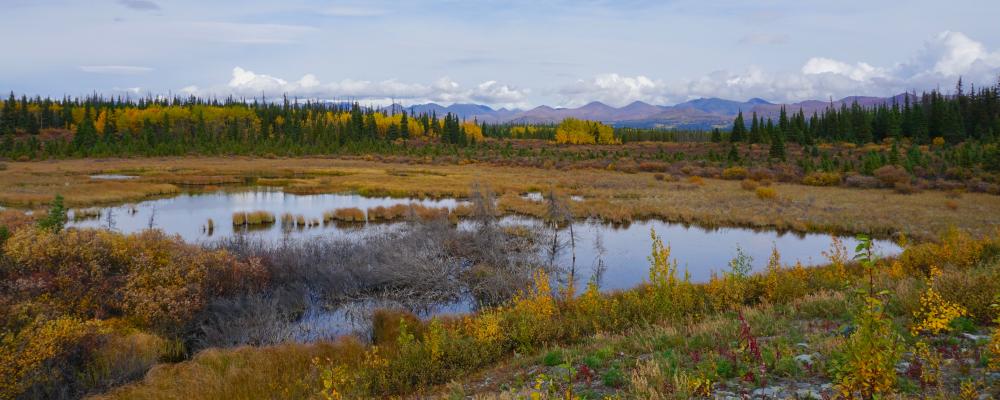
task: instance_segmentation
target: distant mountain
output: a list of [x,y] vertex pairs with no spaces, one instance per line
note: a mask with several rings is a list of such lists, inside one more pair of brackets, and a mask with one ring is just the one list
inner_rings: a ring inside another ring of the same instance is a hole
[[731,115],[735,115],[741,110],[746,111],[758,105],[769,105],[773,104],[757,97],[746,102],[741,102],[716,98],[701,98],[676,105],[672,108],[690,108],[712,114]]
[[737,113],[741,111],[748,116],[755,113],[760,117],[777,118],[783,105],[789,114],[801,110],[808,115],[823,112],[829,107],[839,108],[843,105],[849,106],[855,102],[864,107],[895,102],[902,104],[907,94],[902,94],[892,97],[849,96],[838,100],[810,100],[787,104],[777,104],[756,97],[743,102],[718,98],[700,98],[669,106],[654,105],[639,101],[617,108],[597,101],[575,108],[555,108],[543,105],[527,110],[494,109],[485,105],[457,103],[447,106],[432,103],[416,105],[405,108],[409,113],[435,113],[441,117],[449,112],[464,119],[482,122],[545,123],[557,123],[566,118],[575,118],[599,121],[617,126],[680,129],[707,129],[730,126]]

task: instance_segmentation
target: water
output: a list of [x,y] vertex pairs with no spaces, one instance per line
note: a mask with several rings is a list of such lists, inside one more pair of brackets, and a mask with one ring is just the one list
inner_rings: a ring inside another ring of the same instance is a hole
[[[778,248],[785,266],[800,262],[807,266],[826,263],[822,252],[831,250],[832,237],[822,234],[800,234],[740,228],[718,228],[708,229],[652,220],[635,222],[621,227],[594,221],[577,222],[573,226],[575,247],[570,246],[569,229],[564,228],[557,232],[561,250],[555,255],[555,264],[567,271],[574,264],[578,284],[585,284],[595,272],[595,265],[602,261],[605,267],[599,282],[602,290],[628,289],[648,280],[651,228],[671,249],[671,258],[677,260],[680,270],[687,271],[694,282],[707,282],[713,273],[727,270],[729,261],[737,254],[737,246],[751,257],[754,270],[759,271],[766,266],[773,248]],[[234,234],[231,218],[233,211],[268,211],[279,217],[282,213],[301,214],[308,220],[321,218],[324,211],[354,207],[364,210],[370,207],[417,203],[424,206],[451,209],[464,203],[454,199],[431,200],[427,199],[371,198],[350,194],[295,195],[274,190],[259,189],[240,193],[217,192],[202,194],[188,194],[101,209],[101,218],[70,222],[71,227],[107,227],[109,212],[115,230],[125,233],[139,232],[151,225],[191,242],[203,242]],[[364,336],[369,332],[373,308],[399,306],[375,299],[358,299],[331,309],[318,305],[311,306],[299,320],[285,328],[285,334],[294,341],[307,342],[349,334]],[[258,229],[249,230],[245,234],[271,240],[281,240],[287,237],[303,239],[334,236],[362,240],[366,234],[397,227],[393,223],[363,224],[324,224],[317,227],[287,230],[278,223]],[[464,298],[449,304],[430,304],[411,310],[422,316],[462,313],[473,310],[472,299]],[[530,225],[552,235],[538,220],[524,217],[505,217],[499,223],[507,225]],[[875,241],[876,251],[882,255],[896,254],[902,250],[890,241]],[[210,236],[204,227],[209,217],[215,221],[214,231]],[[843,244],[852,250],[858,241],[844,237]],[[465,221],[458,224],[458,229],[474,229],[472,222]],[[547,245],[553,238],[541,238]],[[541,260],[549,260],[548,254],[542,254]],[[529,194],[527,198],[533,200],[538,197]]]
[[110,174],[98,174],[96,175],[89,175],[90,179],[97,180],[124,180],[135,179],[139,177],[132,175]]
[[[343,208],[359,208],[364,211],[371,207],[405,204],[418,204],[429,207],[453,209],[462,202],[452,199],[431,200],[427,199],[371,198],[351,194],[333,194],[301,195],[289,194],[276,190],[259,189],[245,192],[229,193],[223,191],[200,194],[184,194],[168,198],[144,201],[139,203],[103,208],[99,218],[71,222],[68,226],[81,227],[109,227],[108,214],[112,215],[111,224],[115,230],[125,233],[137,232],[153,226],[169,234],[176,234],[190,242],[201,242],[216,238],[233,235],[235,230],[243,230],[232,225],[233,212],[267,211],[273,213],[277,220],[283,214],[303,215],[306,221],[317,219],[322,220],[323,212]],[[250,228],[249,234],[269,239],[279,240],[287,234],[297,237],[313,237],[323,235],[345,235],[357,230],[358,226],[351,227],[335,224],[327,224],[303,229],[283,230],[280,223]],[[210,235],[206,228],[208,219],[213,219],[214,227]]]
[[[786,266],[799,261],[806,265],[822,264],[825,260],[822,253],[830,249],[832,241],[830,235],[783,233],[774,231],[739,228],[708,229],[658,221],[641,221],[618,227],[600,222],[590,221],[575,223],[576,274],[583,283],[589,278],[599,258],[607,265],[600,284],[603,289],[622,289],[637,286],[647,277],[651,244],[650,230],[654,229],[664,242],[672,248],[671,256],[678,261],[681,270],[687,270],[695,282],[706,282],[713,272],[726,270],[738,247],[752,257],[754,270],[765,267],[773,247],[778,249]],[[369,198],[353,194],[294,195],[275,190],[259,190],[231,193],[221,191],[203,194],[184,194],[169,198],[144,201],[133,205],[124,205],[102,209],[100,218],[71,222],[70,227],[108,227],[108,212],[113,216],[113,229],[126,233],[138,232],[152,225],[170,234],[176,234],[190,242],[201,242],[234,234],[231,218],[232,212],[261,210],[271,212],[277,217],[284,213],[301,214],[308,220],[322,218],[322,213],[333,209],[355,207],[365,210],[370,207],[417,203],[423,206],[452,209],[463,202],[453,199]],[[325,236],[348,236],[372,229],[362,224],[327,224],[311,228],[287,230],[276,224],[250,230],[248,234],[276,241],[287,236],[302,238]],[[558,265],[569,267],[572,263],[572,250],[569,246],[569,231],[563,228],[559,233],[563,249],[556,257]],[[875,241],[876,250],[883,255],[895,254],[902,250],[891,241]],[[539,226],[537,220],[520,217],[506,217],[501,223]],[[214,231],[211,236],[204,228],[209,217],[214,220]],[[843,238],[844,245],[852,250],[857,242],[852,238]],[[605,250],[602,258],[594,245],[599,237]],[[462,223],[459,228],[469,228],[469,223]]]
[[[753,271],[765,269],[773,249],[778,248],[784,266],[800,262],[806,267],[828,263],[823,253],[831,250],[833,237],[825,234],[802,234],[741,228],[704,228],[654,220],[634,222],[626,226],[615,226],[595,221],[579,222],[574,225],[576,267],[575,272],[579,283],[587,283],[600,259],[606,268],[599,281],[603,290],[625,289],[637,286],[648,279],[650,253],[652,244],[651,229],[661,238],[664,244],[671,247],[671,258],[678,261],[679,271],[688,271],[693,282],[708,282],[713,272],[728,271],[728,264],[737,253],[737,248],[752,258]],[[560,251],[556,255],[556,264],[566,269],[572,266],[574,249],[571,245],[569,228],[559,230]],[[876,240],[873,245],[878,255],[897,255],[902,249],[892,241]],[[501,223],[539,226],[538,220],[518,217],[507,217]],[[840,238],[844,246],[852,251],[858,242],[853,237]],[[595,246],[599,240],[604,249],[603,254]]]

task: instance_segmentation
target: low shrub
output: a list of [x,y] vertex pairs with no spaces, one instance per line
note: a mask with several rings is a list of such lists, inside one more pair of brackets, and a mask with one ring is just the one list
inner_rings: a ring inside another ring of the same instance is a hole
[[829,172],[813,172],[803,178],[802,183],[806,185],[815,186],[835,186],[840,184],[842,179],[841,175],[839,173]]
[[752,179],[746,179],[742,180],[740,185],[743,190],[750,191],[755,191],[760,185],[761,184],[757,181]]
[[771,187],[757,187],[755,190],[755,194],[758,199],[767,200],[771,200],[776,199],[778,195],[776,190]]
[[912,194],[917,193],[921,190],[916,186],[912,185],[909,181],[902,181],[901,182],[897,182],[893,185],[893,189],[896,193],[903,194]]
[[879,179],[874,177],[862,175],[849,175],[845,180],[845,184],[848,186],[857,188],[870,189],[879,187],[880,183]]
[[886,187],[893,187],[902,183],[910,183],[911,178],[908,172],[902,167],[894,165],[887,165],[877,169],[873,172],[874,176]]
[[749,175],[748,171],[742,167],[730,167],[723,170],[721,175],[723,179],[732,180],[739,180],[746,179]]

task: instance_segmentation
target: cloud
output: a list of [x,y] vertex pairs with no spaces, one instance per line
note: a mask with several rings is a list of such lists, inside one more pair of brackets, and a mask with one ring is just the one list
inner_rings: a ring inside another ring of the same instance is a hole
[[81,71],[89,73],[120,75],[132,75],[141,74],[153,71],[153,68],[140,66],[118,65],[93,65],[89,66],[80,66],[78,67]]
[[658,104],[671,104],[701,97],[719,97],[740,100],[759,97],[774,101],[790,102],[814,99],[840,98],[852,95],[894,95],[911,89],[924,90],[933,88],[943,83],[950,84],[962,76],[967,82],[994,83],[1000,73],[1000,51],[990,51],[982,44],[959,32],[945,31],[926,41],[923,46],[911,59],[888,66],[875,66],[862,61],[847,62],[826,57],[814,57],[807,60],[798,71],[789,73],[769,72],[753,65],[740,72],[720,70],[692,79],[668,82],[640,75],[632,77],[612,73],[599,75],[591,79],[578,81],[557,90],[562,105],[573,106],[596,100],[619,106],[637,100]]
[[228,84],[203,89],[193,85],[180,89],[182,93],[202,96],[223,95],[232,95],[251,97],[264,95],[269,98],[276,98],[285,95],[302,98],[325,100],[355,100],[377,104],[388,104],[392,102],[414,104],[430,102],[451,103],[459,103],[472,102],[510,108],[527,106],[528,91],[490,80],[468,88],[446,77],[429,84],[410,83],[402,82],[393,79],[380,81],[346,79],[336,82],[323,83],[314,74],[307,74],[295,82],[270,75],[256,73],[238,66],[233,68],[232,76]]
[[614,105],[623,105],[638,100],[661,104],[668,101],[664,91],[665,85],[663,81],[655,81],[643,75],[632,77],[623,76],[616,73],[609,73],[596,76],[590,80],[578,80],[573,84],[562,88],[559,93],[567,101],[560,105],[573,106],[578,106],[595,100]]
[[158,11],[162,8],[156,3],[152,1],[148,0],[119,0],[119,3],[128,8],[139,11]]

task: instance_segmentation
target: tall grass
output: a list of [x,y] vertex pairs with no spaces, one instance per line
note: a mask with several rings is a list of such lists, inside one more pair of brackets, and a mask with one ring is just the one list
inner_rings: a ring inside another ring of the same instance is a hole
[[330,211],[324,212],[323,216],[324,222],[332,222],[336,221],[345,222],[365,222],[366,220],[364,211],[358,208],[351,207],[353,208],[342,208]]
[[266,211],[252,211],[250,212],[233,212],[232,217],[233,225],[237,227],[250,226],[261,226],[275,224],[275,218],[273,213]]

